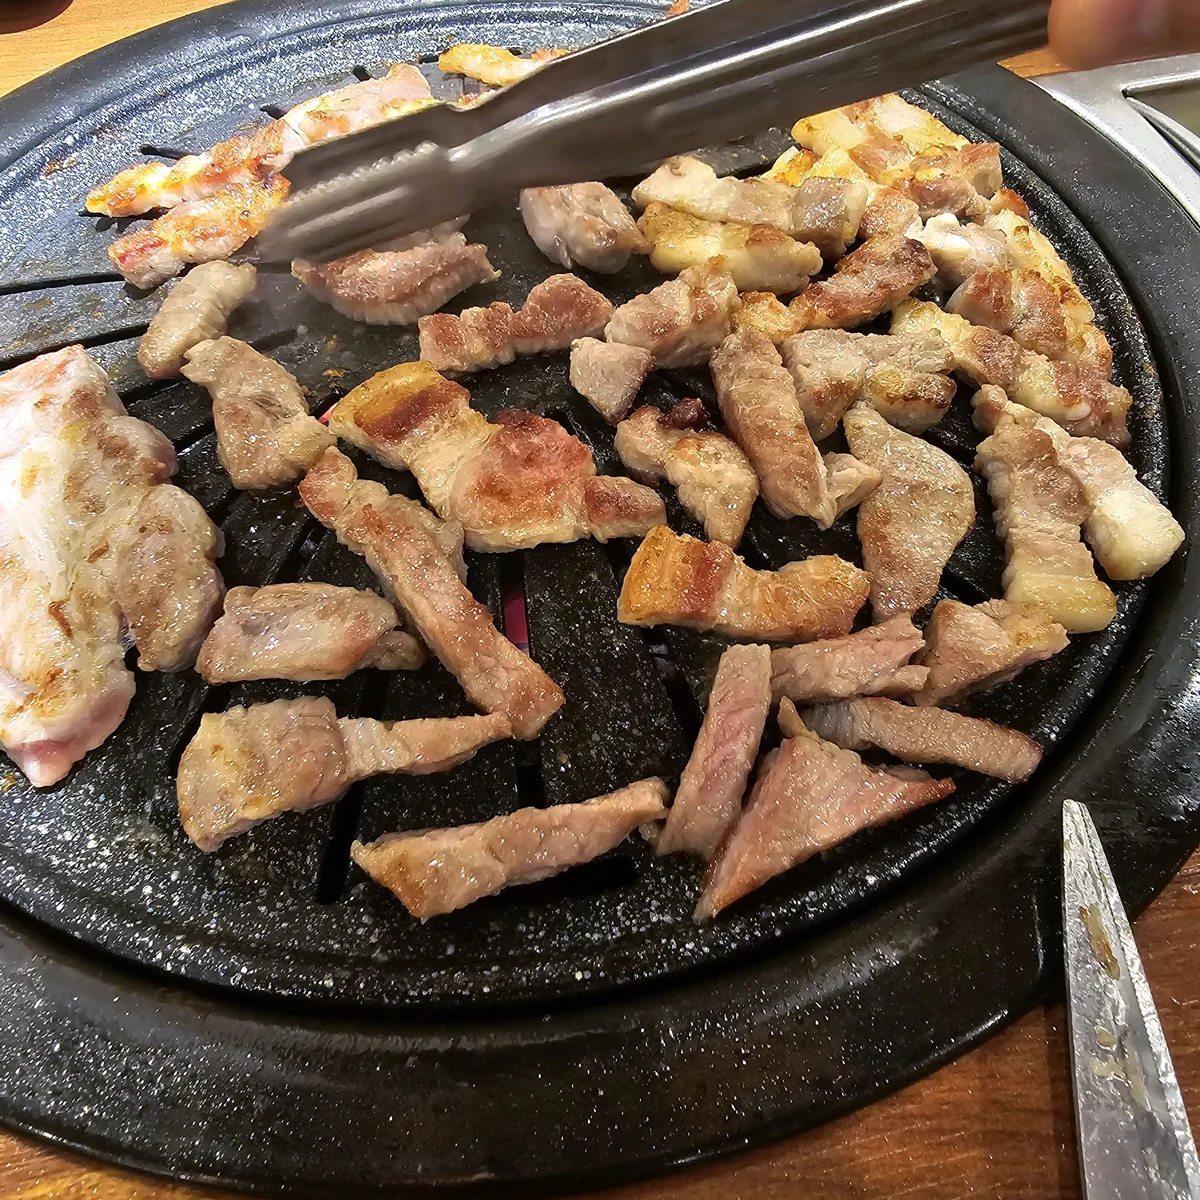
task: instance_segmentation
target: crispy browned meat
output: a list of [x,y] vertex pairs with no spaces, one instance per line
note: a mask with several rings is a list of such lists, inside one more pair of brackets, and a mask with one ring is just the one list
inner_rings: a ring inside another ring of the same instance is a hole
[[597,181],[569,185],[526,189],[520,194],[520,210],[528,234],[547,258],[569,269],[577,265],[602,273],[616,273],[623,269],[632,255],[648,253],[650,247],[625,205],[611,189]]
[[657,842],[657,853],[687,852],[709,859],[740,811],[744,792],[755,760],[771,704],[771,650],[767,645],[732,646],[722,654],[710,694],[705,718],[688,763],[683,772],[670,813]]
[[949,310],[976,325],[985,326],[1012,337],[1021,347],[1053,359],[1069,358],[1067,327],[1060,304],[1053,288],[1038,273],[1028,270],[987,269],[977,271],[954,293],[947,305]]
[[920,662],[930,671],[926,685],[913,696],[918,705],[942,705],[955,702],[971,692],[989,689],[1007,681],[1029,665],[1045,660],[1068,646],[1067,632],[1040,609],[1003,600],[994,600],[972,607],[950,599],[937,604],[925,632],[927,648]]
[[388,601],[371,592],[312,582],[232,588],[226,596],[224,614],[211,630],[196,661],[197,674],[212,684],[261,679],[319,680],[343,678],[362,667],[375,666],[391,669],[415,669],[425,661],[425,650],[416,639],[398,629],[398,613]]
[[616,846],[637,827],[663,817],[668,791],[661,779],[648,779],[582,803],[523,809],[478,824],[386,835],[371,843],[354,842],[351,852],[354,861],[376,881],[393,892],[413,916],[425,919],[455,910],[509,886],[535,882],[592,859]]
[[254,291],[257,273],[254,266],[217,261],[201,264],[174,286],[151,321],[139,344],[138,361],[147,376],[157,379],[179,375],[184,364],[186,351],[200,342],[217,338],[225,333],[230,314]]
[[665,479],[676,488],[682,507],[704,526],[706,538],[737,547],[759,491],[753,466],[739,447],[724,435],[704,429],[705,413],[702,401],[685,399],[666,414],[646,405],[619,424],[614,437],[614,449],[635,478],[649,485]]
[[920,632],[908,616],[898,616],[854,634],[800,646],[776,648],[772,653],[772,689],[776,698],[787,697],[798,703],[823,703],[864,695],[907,695],[923,687],[929,674],[926,668],[908,663],[925,645]]
[[877,748],[910,763],[947,763],[1012,782],[1028,780],[1041,761],[1042,748],[1035,740],[1020,732],[983,720],[933,707],[911,707],[886,698],[866,698],[819,706],[803,713],[803,721],[820,736],[850,751]]
[[640,536],[665,518],[665,509],[657,492],[624,477],[597,477],[590,449],[556,422],[519,409],[502,411],[494,424],[470,407],[467,389],[442,377],[424,361],[402,364],[379,373],[350,392],[330,413],[329,428],[390,466],[413,470],[430,505],[444,518],[459,521],[465,529],[467,544],[475,550],[498,551],[527,548],[547,542],[567,542],[591,536],[604,541],[612,537]]
[[866,573],[835,556],[825,555],[791,562],[778,571],[753,571],[727,546],[678,535],[664,525],[656,528],[643,540],[626,574],[618,604],[618,619],[627,624],[643,626],[674,624],[718,632],[729,637],[767,641],[804,641],[847,634],[870,589]]
[[185,833],[204,852],[214,851],[228,838],[280,813],[309,809],[338,799],[355,780],[379,773],[424,774],[448,770],[470,758],[481,747],[511,735],[507,719],[501,715],[457,717],[387,723],[368,719],[339,719],[329,698],[313,697],[240,707],[202,717],[200,729],[182,753],[177,779],[178,808]]
[[251,489],[291,485],[335,440],[334,435],[311,415],[300,385],[283,367],[240,340],[225,336],[197,344],[187,351],[183,375],[210,391],[219,457],[237,488]]
[[583,337],[571,343],[570,383],[611,425],[620,422],[629,411],[646,377],[655,365],[654,353],[641,347]]
[[523,355],[566,349],[578,338],[600,334],[614,311],[609,300],[571,273],[552,276],[532,288],[522,308],[515,313],[509,305],[497,302],[485,308],[468,308],[459,315],[437,314],[419,320],[420,358],[440,371],[466,373],[506,364]]
[[946,563],[975,520],[974,493],[968,475],[949,455],[928,443],[891,426],[867,404],[857,404],[845,415],[844,426],[853,455],[880,471],[884,480],[861,504],[858,515],[858,535],[862,544],[864,565],[870,576],[872,605],[876,621],[916,611],[935,596]]
[[801,726],[764,760],[745,809],[705,871],[695,917],[706,921],[779,874],[867,828],[884,823],[951,794],[955,785],[949,780],[936,780],[911,768],[903,774],[867,767],[858,755],[817,738]]
[[863,215],[859,230],[860,238],[867,239],[881,235],[902,235],[916,238],[922,226],[919,204],[901,190],[894,188],[879,188],[871,198]]
[[495,87],[508,86],[532,74],[547,62],[570,52],[564,48],[537,50],[527,57],[521,56],[506,48],[483,44],[457,44],[450,47],[439,56],[437,64],[439,69],[449,74],[460,74]]
[[421,506],[388,493],[381,485],[359,481],[353,463],[336,449],[329,449],[300,484],[300,495],[310,511],[351,549],[365,556],[391,595],[408,616],[422,640],[460,682],[469,700],[484,711],[504,713],[511,721],[515,737],[533,738],[563,703],[563,693],[536,663],[498,632],[489,611],[470,594],[452,563],[431,534]]

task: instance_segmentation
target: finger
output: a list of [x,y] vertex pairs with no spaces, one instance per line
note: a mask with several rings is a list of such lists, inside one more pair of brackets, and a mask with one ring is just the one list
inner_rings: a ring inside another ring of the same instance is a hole
[[1200,5],[1194,0],[1054,0],[1050,20],[1051,47],[1070,67],[1085,68],[1116,62],[1173,54],[1200,49]]

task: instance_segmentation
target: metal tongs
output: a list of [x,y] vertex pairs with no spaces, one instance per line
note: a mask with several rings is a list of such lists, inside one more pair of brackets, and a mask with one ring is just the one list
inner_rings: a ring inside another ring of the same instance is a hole
[[1200,1165],[1175,1073],[1125,911],[1090,815],[1084,806],[1068,799],[1063,806],[1063,909],[1071,1046],[1080,1164],[1086,1200],[1199,1200]]
[[469,108],[439,105],[298,154],[286,171],[294,194],[259,239],[265,258],[329,260],[455,218],[528,187],[621,177],[700,146],[733,140],[797,118],[1039,46],[1045,42],[1049,0],[718,0],[697,10],[647,26],[552,61],[527,78]]

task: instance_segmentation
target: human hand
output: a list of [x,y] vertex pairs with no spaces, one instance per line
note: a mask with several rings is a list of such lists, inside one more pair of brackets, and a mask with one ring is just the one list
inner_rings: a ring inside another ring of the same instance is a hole
[[1050,17],[1050,37],[1052,49],[1072,68],[1087,68],[1112,63],[1200,50],[1200,4],[1195,0],[1054,0]]

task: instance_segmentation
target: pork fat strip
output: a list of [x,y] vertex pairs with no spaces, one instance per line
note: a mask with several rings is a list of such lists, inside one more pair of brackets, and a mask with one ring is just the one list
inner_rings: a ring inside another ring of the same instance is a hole
[[604,332],[607,341],[643,348],[653,354],[656,368],[669,368],[698,365],[705,362],[730,332],[732,315],[738,304],[738,290],[719,258],[696,268],[687,268],[677,279],[660,285],[648,293],[636,296],[616,309]]
[[910,663],[910,659],[924,647],[923,636],[908,616],[898,616],[857,633],[800,646],[776,648],[772,653],[772,691],[776,698],[787,697],[798,703],[824,703],[864,695],[907,695],[923,687],[928,677],[928,669]]
[[297,259],[292,265],[292,272],[315,296],[349,318],[372,325],[411,325],[470,287],[496,280],[500,274],[489,261],[487,247],[481,244],[468,244],[462,233],[452,233],[439,240],[402,250],[364,250],[320,265]]
[[656,202],[705,220],[753,225],[771,225],[795,239],[814,243],[826,261],[841,257],[855,237],[868,199],[868,189],[859,182],[829,178],[807,179],[797,187],[761,178],[718,177],[709,165],[694,157],[684,156],[668,160],[632,191],[634,202],[643,209]]
[[886,822],[951,794],[955,789],[951,780],[936,780],[909,768],[902,773],[867,767],[855,752],[838,748],[808,732],[790,712],[791,723],[782,711],[791,701],[781,703],[781,728],[786,724],[796,732],[765,758],[745,809],[705,871],[695,920],[706,921],[773,878],[865,829]]
[[282,366],[240,340],[226,336],[197,344],[187,351],[183,375],[207,389],[212,398],[218,453],[236,488],[249,489],[285,486],[294,482],[336,440],[333,434],[309,413],[307,401],[296,380]]
[[937,763],[954,765],[1011,782],[1022,782],[1030,777],[1041,761],[1042,748],[1035,740],[1020,732],[983,720],[931,707],[914,708],[885,698],[864,698],[816,707],[803,713],[804,723],[821,737],[845,749],[857,751],[875,747],[909,763]]
[[510,886],[536,882],[591,860],[615,847],[637,827],[664,817],[668,790],[660,779],[648,779],[582,803],[523,809],[480,823],[448,828],[389,834],[368,844],[355,841],[350,851],[355,862],[378,883],[392,891],[413,916],[424,919],[456,910]]
[[720,257],[739,291],[762,290],[783,294],[793,294],[807,287],[810,277],[822,270],[821,254],[813,244],[795,240],[773,226],[707,221],[654,202],[648,206],[637,224],[648,241],[651,264],[664,273],[677,274],[690,267],[697,267],[712,258]]
[[974,222],[962,223],[952,214],[942,214],[931,218],[912,235],[926,247],[937,269],[939,282],[956,288],[978,272],[996,269],[1007,269],[1012,265],[1007,241],[1002,233],[988,229]]
[[771,650],[767,645],[732,646],[722,654],[710,693],[704,721],[681,780],[666,823],[656,842],[658,855],[685,851],[707,859],[712,856],[729,826],[737,819],[771,705]]
[[650,532],[637,550],[626,574],[618,603],[618,617],[623,623],[640,626],[672,624],[713,631],[728,637],[766,641],[804,641],[847,634],[869,593],[869,582],[865,572],[835,556],[825,555],[792,562],[777,571],[751,570],[729,547],[677,534],[664,525]]
[[527,231],[544,256],[568,269],[577,265],[605,274],[617,273],[625,267],[631,255],[648,253],[650,246],[622,201],[610,188],[597,181],[569,185],[526,189],[520,193],[520,211]]
[[578,338],[600,334],[613,313],[612,303],[573,274],[553,275],[532,288],[522,308],[515,313],[509,305],[497,302],[485,308],[468,308],[458,315],[440,314],[420,318],[419,325],[420,358],[439,371],[466,373],[510,363],[518,356],[566,349]]
[[398,613],[388,601],[371,592],[312,582],[233,588],[226,594],[224,612],[207,637],[196,661],[196,671],[210,685],[270,678],[302,681],[340,679],[366,666],[388,669],[415,669],[425,662],[425,650],[416,639],[398,629]]
[[204,853],[216,850],[225,840],[283,812],[305,810],[337,800],[356,780],[380,773],[426,774],[448,770],[468,760],[481,747],[511,735],[508,721],[502,714],[391,722],[338,718],[332,701],[322,696],[239,707],[202,717],[200,728],[183,752],[178,769],[177,790],[180,817],[185,833]]
[[255,289],[257,271],[253,265],[235,265],[220,261],[201,264],[174,286],[151,321],[139,344],[138,361],[148,378],[160,379],[179,375],[184,364],[186,351],[200,342],[217,338],[225,334],[230,315]]
[[963,317],[945,312],[932,303],[909,301],[895,311],[891,327],[892,334],[912,334],[934,330],[942,334],[953,355],[955,369],[979,385],[992,384],[1005,389],[1009,398],[1063,425],[1068,431],[1083,436],[1096,436],[1120,448],[1128,445],[1127,414],[1133,400],[1128,391],[1109,382],[1105,372],[1067,361],[1055,361],[1022,348],[1011,338],[988,328],[971,324]]
[[859,506],[857,527],[866,570],[870,576],[872,606],[876,621],[916,611],[934,597],[947,561],[975,521],[974,491],[967,473],[944,451],[889,425],[873,408],[860,402],[847,413],[843,423],[853,455],[882,473],[882,482]]
[[737,547],[758,494],[758,479],[750,462],[737,444],[718,432],[703,429],[706,413],[701,400],[683,400],[666,414],[646,405],[619,424],[614,437],[614,449],[636,479],[651,486],[664,478],[676,488],[682,507],[704,526],[706,538]]
[[539,69],[552,59],[570,53],[568,49],[559,48],[534,51],[529,57],[522,57],[505,48],[483,44],[456,44],[442,53],[437,62],[439,69],[448,74],[462,75],[494,87],[501,87],[513,84]]
[[835,507],[829,493],[826,468],[808,430],[794,381],[771,340],[754,329],[743,329],[727,338],[713,356],[710,365],[722,417],[729,432],[746,453],[758,474],[761,492],[770,511],[778,517],[808,515],[826,529],[835,519]]
[[913,697],[918,705],[942,705],[954,703],[973,692],[990,689],[1011,679],[1028,666],[1046,659],[1066,648],[1068,641],[1066,630],[1038,608],[995,599],[973,607],[951,600],[943,600],[935,608],[925,632],[927,648],[920,662],[929,670],[927,682]]
[[1019,423],[1002,416],[994,432],[979,445],[974,468],[987,478],[997,532],[1005,543],[1007,561],[1002,577],[1007,601],[1038,606],[1070,633],[1094,632],[1106,627],[1116,615],[1116,598],[1110,589],[1097,578],[1091,553],[1081,540],[1081,527],[1090,510],[1083,489],[1072,473],[1059,465],[1053,439],[1042,430]]
[[145,226],[135,227],[113,242],[108,251],[109,260],[128,282],[141,289],[153,289],[179,273],[187,265],[226,259],[263,230],[273,211],[285,202],[288,189],[286,180],[278,175],[263,183],[233,184],[202,199],[179,205]]
[[629,411],[645,379],[655,364],[654,353],[640,347],[582,337],[571,343],[570,364],[570,384],[611,424],[618,424]]
[[505,713],[519,739],[533,738],[563,703],[563,693],[536,663],[499,633],[488,610],[468,592],[454,566],[431,534],[426,520],[412,511],[421,507],[389,494],[381,485],[359,481],[353,463],[336,449],[328,449],[300,484],[300,496],[312,513],[352,550],[364,555],[392,597],[409,617],[420,638],[459,681],[471,702],[485,711]]
[[413,470],[427,500],[441,517],[462,522],[470,548],[487,551],[522,549],[548,542],[640,536],[666,518],[663,503],[657,492],[623,477],[596,476],[591,450],[558,423],[523,410],[504,410],[493,423],[471,407],[468,390],[442,377],[425,362],[401,364],[377,374],[349,393],[330,413],[329,428],[387,465]]
[[1074,437],[1054,423],[1008,400],[1002,389],[984,385],[973,400],[975,426],[985,433],[993,432],[1003,417],[1040,429],[1053,440],[1058,464],[1072,474],[1083,489],[1089,512],[1083,526],[1084,537],[1109,578],[1120,580],[1143,578],[1158,572],[1183,542],[1184,532],[1167,508],[1138,479],[1133,468],[1118,450],[1094,438]]

